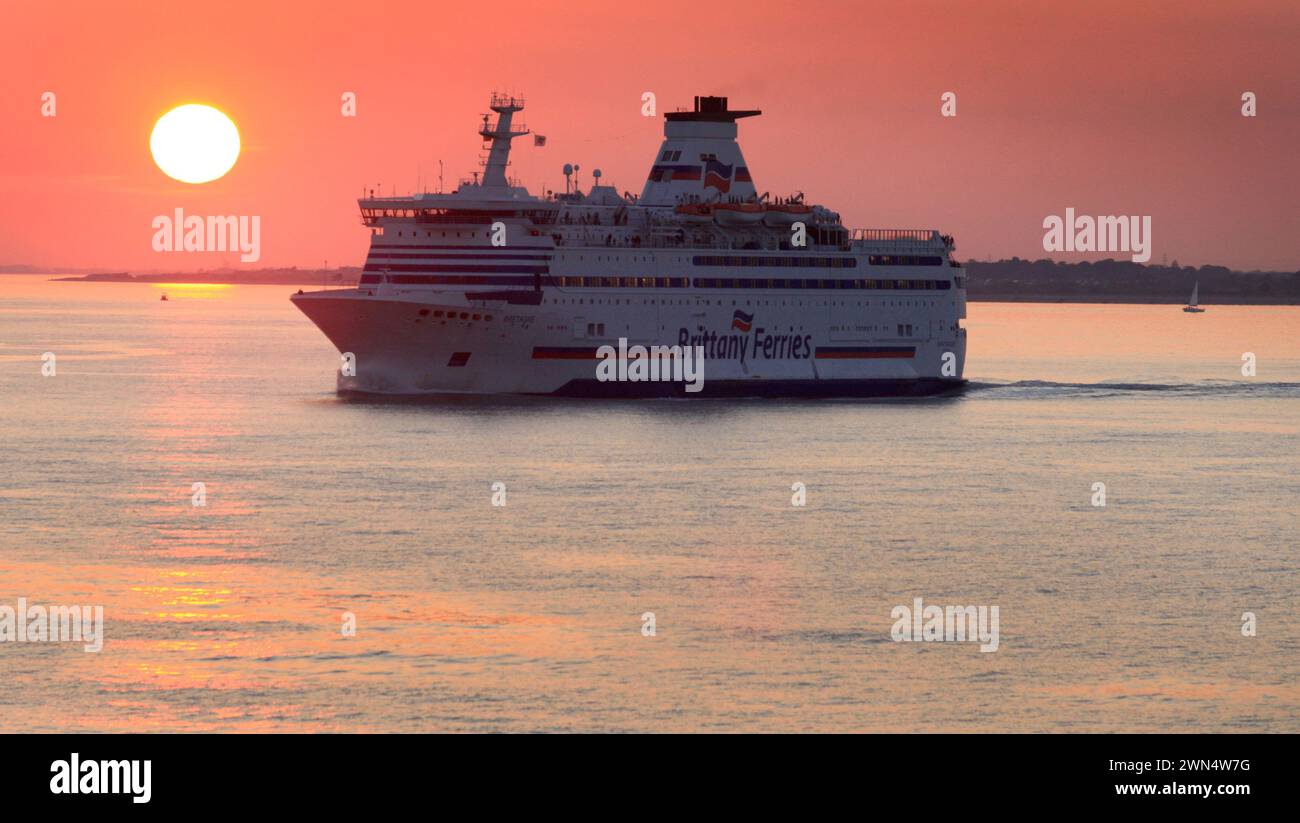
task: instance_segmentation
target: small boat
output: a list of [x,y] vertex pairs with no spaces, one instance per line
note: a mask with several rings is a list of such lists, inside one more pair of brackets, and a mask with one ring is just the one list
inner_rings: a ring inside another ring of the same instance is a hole
[[813,212],[813,207],[799,203],[788,203],[784,204],[767,206],[762,218],[765,225],[777,228],[787,228],[796,222],[809,220]]
[[161,294],[160,299],[162,301],[168,301],[168,297],[166,293],[165,292]]
[[1194,285],[1193,291],[1189,300],[1188,305],[1183,308],[1183,311],[1187,313],[1202,313],[1206,310],[1198,306],[1199,280]]
[[713,206],[714,219],[721,225],[728,226],[736,226],[751,225],[761,221],[765,212],[765,207],[759,203],[747,202],[740,202],[736,203],[720,203]]
[[704,203],[690,203],[680,205],[675,208],[675,212],[686,222],[697,223],[711,222],[713,218],[712,211],[712,205]]

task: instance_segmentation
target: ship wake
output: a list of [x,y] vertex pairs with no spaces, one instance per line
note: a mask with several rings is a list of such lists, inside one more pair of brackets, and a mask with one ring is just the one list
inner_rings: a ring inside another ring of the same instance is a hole
[[1170,382],[1105,381],[1089,383],[1028,380],[1002,382],[972,380],[967,385],[967,391],[974,397],[1006,399],[1036,399],[1066,397],[1091,397],[1102,398],[1138,395],[1148,393],[1194,397],[1257,398],[1281,398],[1300,399],[1300,382],[1268,382],[1249,380],[1213,380]]

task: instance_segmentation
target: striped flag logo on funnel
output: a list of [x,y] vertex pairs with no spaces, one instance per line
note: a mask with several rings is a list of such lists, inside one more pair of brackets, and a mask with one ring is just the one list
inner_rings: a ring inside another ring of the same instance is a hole
[[752,327],[753,315],[748,314],[738,309],[734,313],[731,328],[736,329],[744,333],[748,333]]
[[724,164],[716,160],[707,160],[704,167],[704,188],[713,187],[724,193],[730,190],[733,165]]

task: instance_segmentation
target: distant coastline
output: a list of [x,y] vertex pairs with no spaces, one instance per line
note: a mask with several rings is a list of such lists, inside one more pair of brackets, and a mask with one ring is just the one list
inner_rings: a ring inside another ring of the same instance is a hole
[[968,299],[972,301],[1007,302],[1181,304],[1187,301],[1194,286],[1199,283],[1200,302],[1212,305],[1300,305],[1300,272],[1235,271],[1221,266],[1182,267],[1175,262],[1169,265],[1146,265],[1120,260],[1065,263],[1045,259],[1032,261],[1013,257],[1009,260],[987,262],[969,261],[964,263],[968,276]]
[[233,285],[354,286],[359,282],[360,268],[343,268],[332,270],[279,269],[244,271],[235,270],[212,272],[159,274],[132,274],[128,272],[102,272],[51,278],[61,282],[181,284]]
[[[968,277],[968,299],[973,302],[1180,304],[1187,300],[1194,284],[1199,283],[1201,302],[1211,305],[1300,305],[1300,271],[1236,271],[1220,266],[1183,267],[1178,265],[1147,265],[1115,260],[1069,263],[1046,260],[1025,260],[1014,257],[1008,260],[964,262]],[[358,266],[333,269],[309,269],[287,268],[248,270],[230,269],[185,273],[75,272],[27,266],[0,266],[0,274],[55,274],[54,280],[74,282],[209,284],[350,287],[358,284],[362,271]]]
[[[1178,299],[1165,295],[1084,295],[1038,294],[1028,295],[983,293],[968,295],[968,302],[1061,304],[1168,305],[1186,305],[1186,298]],[[1261,297],[1243,297],[1231,296],[1211,302],[1203,292],[1199,302],[1202,306],[1215,305],[1300,305],[1300,298],[1282,299],[1272,299]]]

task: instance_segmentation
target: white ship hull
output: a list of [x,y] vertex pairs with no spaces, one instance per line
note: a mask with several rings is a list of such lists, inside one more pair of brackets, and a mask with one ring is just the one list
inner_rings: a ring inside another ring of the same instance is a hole
[[[810,298],[776,292],[737,298],[716,293],[687,300],[688,305],[665,305],[670,296],[550,297],[539,306],[460,302],[428,293],[376,294],[374,290],[335,290],[294,295],[293,301],[343,353],[351,353],[355,374],[339,375],[340,390],[381,394],[543,394],[624,397],[671,396],[912,396],[948,392],[963,385],[966,334],[923,298],[900,296],[877,308],[833,305],[842,302],[879,303],[880,298]],[[602,382],[597,379],[597,347],[618,346],[620,336],[630,345],[705,345],[701,393],[687,393],[683,382]],[[582,316],[562,310],[578,299],[584,300]],[[589,325],[598,325],[605,334],[588,336]],[[753,318],[748,325],[735,317],[738,310]],[[912,335],[898,336],[899,326]]]

